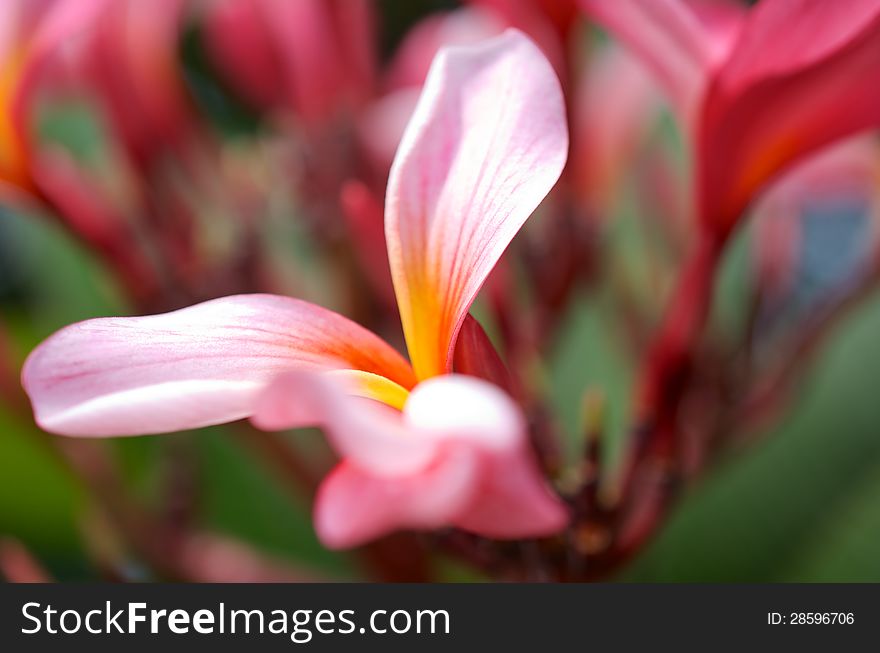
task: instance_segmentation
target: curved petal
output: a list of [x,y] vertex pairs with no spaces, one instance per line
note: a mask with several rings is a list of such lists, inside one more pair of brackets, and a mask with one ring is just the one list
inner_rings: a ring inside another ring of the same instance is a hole
[[509,538],[545,535],[563,528],[568,518],[560,501],[550,492],[533,459],[526,440],[524,420],[516,405],[497,387],[472,377],[445,375],[419,384],[411,393],[402,413],[360,398],[323,375],[292,373],[278,379],[264,396],[252,421],[262,429],[321,424],[343,462],[321,487],[314,512],[317,531],[325,545],[338,548],[352,546],[399,528],[425,529],[453,525],[488,536]]
[[498,387],[475,378],[449,375],[419,384],[412,392],[404,410],[404,418],[408,425],[415,427],[444,443],[468,443],[482,453],[476,487],[466,509],[455,517],[454,526],[492,538],[514,538],[547,536],[563,529],[569,518],[567,510],[549,487],[537,465],[530,448],[524,417],[514,402]]
[[418,377],[422,379],[449,371],[455,337],[463,319],[485,279],[517,231],[557,181],[567,157],[568,138],[563,99],[559,83],[549,63],[533,43],[517,31],[512,30],[479,46],[444,48],[434,61],[417,108],[405,132],[391,170],[386,199],[386,234],[390,264],[409,353]]
[[735,47],[719,72],[718,81],[729,92],[734,93],[767,78],[788,74],[821,62],[857,39],[880,18],[880,5],[874,0],[849,0],[845,11],[826,0],[771,0],[758,3],[749,13],[745,20]]
[[318,374],[303,372],[292,372],[277,377],[264,391],[258,401],[252,421],[256,427],[266,430],[277,430],[307,426],[322,426],[335,450],[343,458],[352,460],[361,468],[378,475],[402,476],[425,468],[437,454],[436,443],[426,438],[413,437],[401,417],[401,413],[376,402],[358,397],[348,379],[332,378]]
[[193,428],[239,419],[251,415],[258,392],[276,375],[294,369],[352,368],[385,376],[408,388],[414,383],[409,365],[394,350],[375,335],[334,312],[295,299],[269,295],[241,295],[214,300],[166,314],[143,317],[94,319],[67,327],[49,338],[29,356],[22,373],[22,382],[33,404],[37,421],[45,430],[66,435],[100,436],[145,434]]
[[880,76],[880,3],[860,0],[847,4],[847,11],[821,0],[802,0],[798,2],[762,2],[751,12],[731,58],[720,71],[707,97],[700,142],[700,156],[703,176],[699,209],[702,220],[723,231],[730,228],[757,193],[787,166],[832,142],[864,130],[880,126],[880,86],[867,82]]
[[473,498],[479,461],[474,451],[464,447],[451,447],[440,454],[425,468],[414,474],[390,478],[371,474],[351,462],[342,462],[322,483],[317,494],[314,512],[315,530],[324,545],[333,549],[351,548],[401,528],[430,530],[449,526]]

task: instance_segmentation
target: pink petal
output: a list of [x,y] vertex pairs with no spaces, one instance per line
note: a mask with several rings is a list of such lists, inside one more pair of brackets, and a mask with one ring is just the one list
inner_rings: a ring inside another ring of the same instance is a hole
[[277,377],[263,392],[257,403],[252,422],[259,428],[265,430],[278,430],[307,426],[323,426],[332,445],[341,457],[356,461],[359,467],[378,475],[405,475],[424,468],[437,455],[437,444],[430,439],[413,437],[401,419],[401,414],[377,402],[350,395],[352,387],[341,380],[306,372],[292,372]]
[[386,201],[386,234],[391,268],[409,352],[419,379],[448,372],[456,334],[480,287],[517,231],[554,185],[566,161],[568,140],[562,92],[553,70],[536,46],[520,33],[512,30],[479,46],[443,49],[433,64],[418,105],[407,128],[390,173]]
[[474,480],[478,473],[478,459],[474,451],[464,447],[451,447],[440,454],[428,466],[416,473],[392,478],[372,475],[349,461],[342,462],[325,480],[318,490],[314,512],[314,523],[317,534],[326,547],[335,549],[350,548],[402,528],[431,530],[449,526],[458,514],[465,511],[468,503],[473,500],[476,485]]
[[493,537],[520,537],[545,535],[562,529],[568,518],[559,500],[550,492],[533,459],[526,438],[524,420],[515,404],[497,387],[475,378],[452,375],[438,377],[415,386],[401,414],[372,401],[351,397],[343,386],[324,375],[293,373],[277,379],[262,397],[253,421],[262,429],[321,424],[343,462],[321,487],[315,509],[315,522],[320,538],[330,547],[349,547],[400,528],[430,529],[453,525]]
[[478,486],[474,491],[474,498],[465,510],[456,517],[454,524],[461,529],[496,539],[512,539],[548,536],[557,533],[567,525],[569,517],[561,502],[551,493],[531,456],[520,450],[485,460]]
[[802,69],[822,62],[864,35],[866,30],[876,29],[876,24],[880,18],[880,5],[874,0],[849,0],[843,12],[841,7],[823,0],[764,0],[756,5],[748,14],[736,43],[719,74],[719,84],[732,94],[767,78],[797,72]]
[[734,52],[721,70],[707,98],[699,153],[703,175],[699,208],[702,219],[723,231],[730,228],[756,194],[789,164],[834,141],[880,125],[880,85],[865,82],[880,76],[880,4],[871,0],[857,0],[848,4],[844,12],[834,4],[819,0],[783,1],[762,2],[750,13]]
[[331,311],[295,299],[268,295],[241,295],[214,300],[167,314],[143,317],[94,319],[67,327],[49,338],[30,355],[23,369],[22,382],[31,399],[37,421],[45,430],[66,435],[100,436],[145,434],[187,429],[239,419],[252,414],[257,395],[268,381],[286,370],[348,367],[386,376],[409,388],[413,382],[409,366],[394,350],[370,332]]

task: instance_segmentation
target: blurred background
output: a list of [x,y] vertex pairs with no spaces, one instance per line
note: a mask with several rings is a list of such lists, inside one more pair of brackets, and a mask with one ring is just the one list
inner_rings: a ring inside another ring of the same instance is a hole
[[[266,291],[297,296],[340,311],[401,345],[386,268],[381,219],[384,179],[403,125],[432,55],[441,43],[473,41],[525,20],[504,2],[334,2],[301,4],[285,21],[259,23],[237,2],[122,2],[31,55],[42,62],[28,81],[25,119],[0,91],[4,120],[27,133],[18,164],[4,132],[0,221],[0,572],[11,579],[217,580],[482,579],[486,577],[421,536],[402,535],[360,551],[335,553],[322,549],[311,527],[310,494],[331,456],[316,430],[264,435],[238,423],[175,435],[95,441],[67,440],[38,431],[17,381],[21,363],[32,348],[59,327],[90,317],[156,312],[235,292]],[[849,140],[764,197],[726,255],[704,348],[725,376],[702,385],[711,406],[735,404],[749,389],[768,382],[772,401],[731,427],[723,445],[682,488],[682,497],[649,545],[609,579],[635,581],[880,581],[880,346],[880,301],[869,264],[876,232],[877,144],[873,135]],[[536,38],[560,73],[568,98],[574,145],[567,175],[515,243],[473,310],[517,374],[542,402],[559,444],[552,467],[561,486],[576,466],[589,433],[602,432],[602,466],[613,471],[630,423],[633,388],[646,335],[657,322],[688,237],[688,154],[676,121],[647,74],[609,36],[552,1]],[[11,52],[27,51],[48,3],[33,3],[0,33],[0,80],[17,74]]]

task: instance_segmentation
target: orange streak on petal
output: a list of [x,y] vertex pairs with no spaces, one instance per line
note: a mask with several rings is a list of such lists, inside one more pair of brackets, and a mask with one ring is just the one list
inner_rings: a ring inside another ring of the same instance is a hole
[[348,390],[350,394],[378,401],[398,410],[402,410],[409,396],[409,391],[400,385],[383,376],[359,370],[336,370],[326,373],[330,376],[343,379],[348,382]]
[[5,62],[0,62],[0,181],[5,181],[22,188],[30,188],[31,184],[27,169],[27,159],[23,140],[20,128],[15,119],[15,97],[21,77],[23,55],[20,50],[14,50]]
[[449,288],[449,282],[440,283],[434,279],[437,275],[421,270],[416,264],[410,264],[410,270],[404,273],[409,280],[409,302],[401,302],[401,319],[409,355],[416,377],[420,381],[449,372],[446,343],[451,335],[449,310],[441,305],[443,298],[438,289]]

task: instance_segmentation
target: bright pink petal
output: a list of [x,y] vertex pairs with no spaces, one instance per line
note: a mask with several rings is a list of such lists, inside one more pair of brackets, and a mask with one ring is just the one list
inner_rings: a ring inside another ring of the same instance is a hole
[[218,299],[162,315],[128,318],[106,318],[91,320],[62,329],[38,347],[27,360],[22,373],[23,384],[32,401],[37,422],[48,431],[68,435],[100,436],[145,434],[194,428],[243,418],[253,413],[255,398],[269,380],[286,371],[300,369],[352,368],[391,378],[404,385],[412,384],[411,370],[404,360],[377,336],[331,311],[295,299],[268,295],[244,295]]
[[819,0],[773,1],[761,2],[750,14],[730,59],[719,72],[706,100],[700,143],[701,180],[700,213],[703,221],[723,231],[729,229],[757,193],[789,164],[841,138],[880,125],[880,86],[868,81],[880,77],[880,4],[872,0],[858,0],[848,3],[845,12],[836,4]]
[[748,14],[734,48],[719,74],[719,84],[732,94],[745,89],[749,86],[772,77],[793,73],[822,62],[864,35],[880,18],[880,5],[874,0],[849,0],[844,10],[825,0],[764,0],[756,5]]
[[555,72],[534,44],[520,33],[512,30],[480,46],[443,49],[433,64],[418,105],[404,135],[390,174],[386,200],[386,234],[391,268],[409,352],[418,377],[423,379],[449,370],[455,336],[477,292],[515,234],[557,181],[567,157],[568,139],[563,98]]
[[301,373],[280,377],[264,395],[253,421],[262,429],[321,424],[343,462],[321,487],[315,509],[315,524],[322,541],[330,547],[350,547],[400,528],[430,529],[453,525],[488,536],[509,538],[545,535],[563,529],[568,517],[560,502],[549,490],[534,461],[527,442],[523,417],[513,402],[500,389],[476,378],[444,375],[417,385],[401,413],[367,400],[351,397],[348,389],[324,375]]

